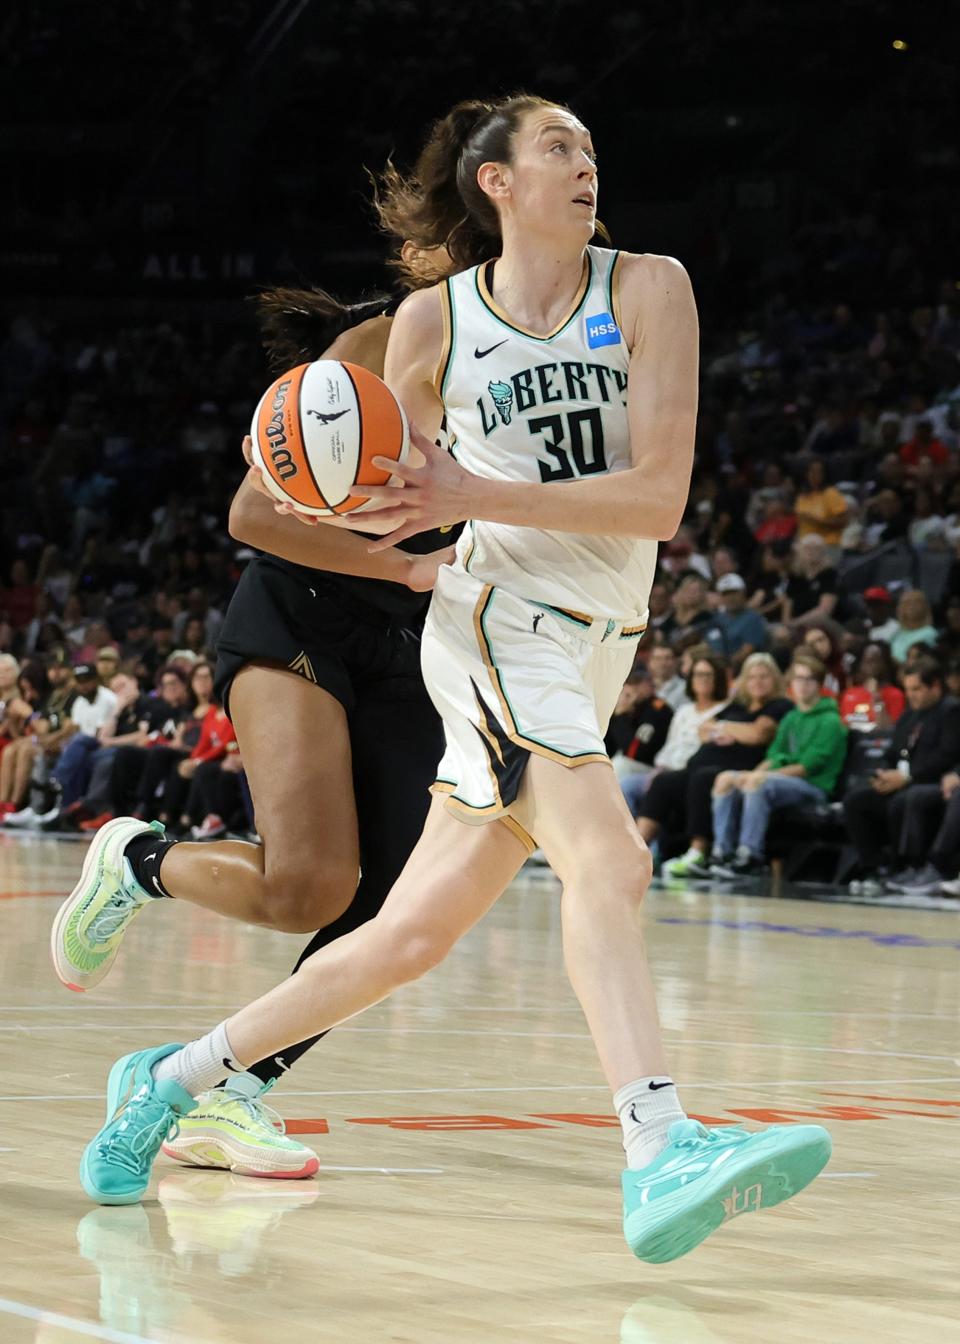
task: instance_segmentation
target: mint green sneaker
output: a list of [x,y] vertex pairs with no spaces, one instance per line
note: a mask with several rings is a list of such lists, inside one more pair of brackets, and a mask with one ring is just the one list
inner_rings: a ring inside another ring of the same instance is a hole
[[155,1081],[151,1069],[161,1059],[183,1047],[177,1043],[126,1054],[115,1062],[108,1078],[106,1123],[84,1151],[80,1166],[80,1179],[86,1193],[97,1203],[112,1205],[132,1204],[140,1200],[148,1186],[152,1164],[163,1142],[176,1131],[179,1118],[195,1108],[196,1102],[192,1096],[172,1080]]
[[197,1099],[196,1109],[181,1121],[176,1135],[163,1143],[163,1153],[189,1166],[229,1170],[239,1175],[270,1178],[299,1179],[313,1176],[319,1168],[319,1159],[311,1148],[286,1135],[281,1117],[262,1100],[267,1088],[254,1074],[240,1073],[231,1076],[224,1087],[212,1089]]
[[669,1262],[689,1252],[724,1222],[742,1214],[774,1206],[799,1192],[815,1178],[831,1156],[832,1142],[828,1131],[817,1125],[773,1126],[752,1134],[738,1127],[707,1128],[695,1120],[682,1120],[670,1125],[668,1146],[647,1168],[623,1172],[624,1236],[637,1258],[653,1263]]
[[94,836],[84,861],[80,880],[59,910],[51,930],[51,955],[57,976],[67,988],[80,993],[98,984],[106,975],[114,962],[123,936],[131,922],[154,896],[140,887],[124,854],[125,847],[135,836],[151,832],[162,836],[165,828],[158,822],[147,823],[133,818],[119,818],[102,827]]
[[704,878],[709,875],[709,862],[705,853],[691,847],[683,854],[664,863],[662,867],[662,876],[667,879],[690,879]]

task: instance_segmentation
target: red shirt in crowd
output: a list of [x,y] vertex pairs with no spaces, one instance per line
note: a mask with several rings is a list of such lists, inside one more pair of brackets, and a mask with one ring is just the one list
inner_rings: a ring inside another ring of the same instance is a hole
[[922,442],[915,437],[901,446],[899,452],[901,460],[908,466],[916,466],[922,456],[927,456],[937,465],[945,465],[948,460],[948,452],[946,446],[938,439],[932,439],[927,442]]
[[863,686],[853,686],[844,691],[840,699],[839,706],[841,718],[848,726],[864,728],[867,724],[876,725],[875,702],[877,698],[881,700],[891,721],[896,722],[903,712],[905,705],[904,693],[893,685],[881,687],[875,694]]
[[201,722],[201,731],[200,738],[190,754],[190,759],[202,762],[221,759],[226,753],[228,743],[236,742],[236,735],[232,724],[222,708],[211,704]]

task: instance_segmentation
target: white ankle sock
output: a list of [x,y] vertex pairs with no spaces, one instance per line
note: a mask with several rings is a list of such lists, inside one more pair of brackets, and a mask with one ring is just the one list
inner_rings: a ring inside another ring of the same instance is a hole
[[638,1170],[650,1164],[667,1145],[667,1135],[670,1125],[686,1118],[678,1099],[676,1088],[671,1079],[655,1076],[632,1081],[617,1091],[613,1099],[623,1130],[623,1144],[629,1169]]
[[247,1067],[234,1057],[227,1035],[225,1021],[206,1035],[184,1046],[179,1050],[163,1058],[153,1069],[153,1076],[157,1081],[168,1080],[174,1081],[195,1097],[220,1082],[226,1073],[244,1073]]

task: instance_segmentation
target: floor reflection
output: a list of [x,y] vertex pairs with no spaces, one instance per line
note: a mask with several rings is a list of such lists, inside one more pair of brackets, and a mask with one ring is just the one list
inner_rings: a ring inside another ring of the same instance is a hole
[[156,1189],[160,1208],[141,1205],[94,1208],[78,1222],[76,1233],[79,1255],[96,1267],[100,1277],[100,1320],[112,1330],[138,1334],[187,1331],[189,1336],[228,1341],[232,1338],[229,1322],[208,1318],[201,1299],[211,1280],[235,1280],[254,1274],[261,1288],[280,1276],[280,1263],[269,1254],[268,1237],[286,1215],[313,1204],[321,1195],[317,1182],[257,1181],[217,1171],[183,1170],[162,1176]]

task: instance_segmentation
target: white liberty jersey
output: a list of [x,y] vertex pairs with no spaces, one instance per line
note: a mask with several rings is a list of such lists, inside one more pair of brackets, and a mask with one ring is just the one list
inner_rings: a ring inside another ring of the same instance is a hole
[[[467,470],[487,478],[552,484],[559,489],[567,482],[630,469],[632,465],[626,407],[629,352],[620,325],[617,285],[619,252],[588,247],[583,278],[569,314],[552,333],[540,337],[515,325],[495,302],[490,289],[492,262],[456,275],[441,285],[445,339],[435,383],[444,403],[452,452]],[[645,621],[657,556],[656,541],[552,531],[478,521],[467,525],[457,546],[458,562],[473,576],[520,596],[576,615]]]

